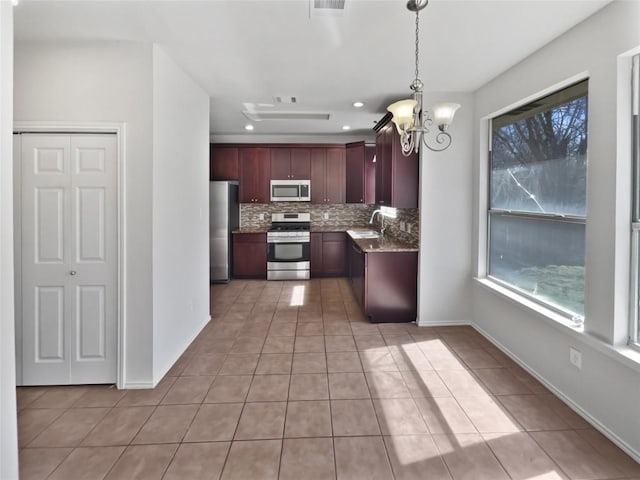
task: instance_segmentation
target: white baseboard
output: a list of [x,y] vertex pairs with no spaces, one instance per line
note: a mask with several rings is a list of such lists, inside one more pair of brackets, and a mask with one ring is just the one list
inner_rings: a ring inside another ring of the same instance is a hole
[[155,385],[151,382],[128,382],[123,385],[122,389],[151,389],[155,387]]
[[541,383],[575,412],[591,425],[615,444],[638,463],[640,463],[640,452],[638,452],[616,434],[610,430],[587,411],[540,375],[525,362],[476,324],[472,322],[470,325],[483,336]]
[[452,326],[463,326],[472,325],[472,322],[468,320],[453,320],[431,321],[427,322],[425,321],[421,322],[419,319],[416,323],[418,327],[428,327],[433,326],[431,327]]

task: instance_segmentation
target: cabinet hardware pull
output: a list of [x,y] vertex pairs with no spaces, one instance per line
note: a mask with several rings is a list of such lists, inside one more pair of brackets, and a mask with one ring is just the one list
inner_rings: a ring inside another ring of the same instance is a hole
[[75,276],[77,273],[76,271],[72,270],[69,272],[71,276]]

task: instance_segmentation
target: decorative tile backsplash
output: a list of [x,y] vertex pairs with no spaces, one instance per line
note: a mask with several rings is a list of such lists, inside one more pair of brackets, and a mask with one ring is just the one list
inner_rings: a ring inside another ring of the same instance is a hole
[[[335,226],[339,228],[346,227],[367,227],[372,206],[356,204],[339,204],[319,205],[306,202],[278,202],[266,204],[241,204],[240,223],[241,228],[268,228],[271,224],[271,213],[311,213],[311,227]],[[260,214],[264,214],[264,220],[260,220]]]
[[[385,235],[389,235],[396,239],[415,247],[419,247],[419,236],[420,224],[419,209],[410,208],[412,209],[397,209],[397,216],[395,219],[376,215],[374,222],[376,229],[380,229],[382,221],[384,222],[385,230]],[[400,230],[401,222],[404,222],[405,231]],[[409,228],[412,229],[410,233],[406,230]],[[373,207],[370,212],[374,212]]]
[[[334,204],[322,205],[305,202],[278,202],[266,204],[240,204],[240,227],[246,229],[268,229],[271,224],[271,213],[311,213],[311,227],[362,228],[380,228],[381,217],[376,215],[373,226],[368,223],[372,213],[377,207],[372,205],[352,204]],[[419,246],[419,209],[397,209],[397,219],[384,218],[385,233],[412,246]],[[400,222],[405,222],[405,227],[410,224],[411,234],[400,229]],[[260,214],[264,214],[264,220],[260,219]]]

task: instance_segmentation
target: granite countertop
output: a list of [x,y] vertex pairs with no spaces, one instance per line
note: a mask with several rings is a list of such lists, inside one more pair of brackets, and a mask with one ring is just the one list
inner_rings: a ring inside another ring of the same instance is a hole
[[420,250],[416,247],[412,247],[404,243],[399,242],[393,238],[388,237],[381,239],[353,239],[354,243],[365,253],[378,252],[417,252]]
[[[321,233],[324,232],[346,232],[359,248],[364,252],[419,252],[418,248],[389,236],[382,238],[356,238],[358,231],[374,231],[370,228],[365,227],[341,226],[312,226],[311,232]],[[233,229],[232,233],[237,234],[262,234],[267,232],[269,227],[254,227]]]
[[364,229],[368,227],[363,226],[359,227],[353,226],[339,226],[323,225],[318,226],[311,226],[311,233],[332,232],[346,232],[347,230],[360,229]]
[[233,235],[234,234],[238,233],[242,234],[247,233],[254,233],[252,234],[261,233],[265,233],[267,232],[269,228],[267,227],[251,227],[249,228],[239,228],[232,230]]
[[[362,226],[321,226],[311,226],[310,232],[314,233],[333,232],[346,232],[347,230],[360,229],[365,229],[368,227]],[[265,233],[269,230],[270,226],[266,226],[262,227],[252,227],[238,228],[233,230],[232,233]]]

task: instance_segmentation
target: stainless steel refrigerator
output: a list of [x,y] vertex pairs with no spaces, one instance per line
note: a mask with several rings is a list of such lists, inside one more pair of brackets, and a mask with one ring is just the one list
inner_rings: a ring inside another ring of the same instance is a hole
[[211,181],[210,187],[210,283],[228,282],[231,278],[232,268],[232,237],[231,232],[239,226],[238,186],[236,182],[220,181]]

